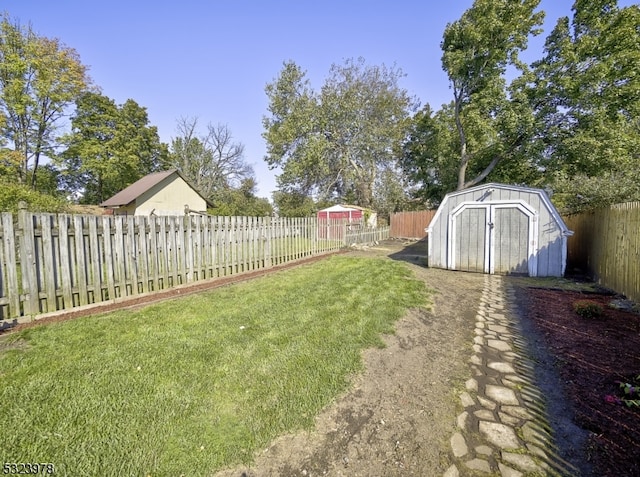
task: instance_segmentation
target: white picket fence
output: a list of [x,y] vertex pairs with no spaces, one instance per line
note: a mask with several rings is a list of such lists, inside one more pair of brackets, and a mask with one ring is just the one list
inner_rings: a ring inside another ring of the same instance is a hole
[[315,218],[227,217],[193,215],[187,216],[102,216],[32,213],[23,208],[19,212],[16,221],[11,213],[2,213],[0,224],[0,325],[29,321],[43,314],[162,290],[184,284],[267,268],[312,256],[332,252],[351,244],[388,238],[389,229],[353,231],[345,221],[319,221]]

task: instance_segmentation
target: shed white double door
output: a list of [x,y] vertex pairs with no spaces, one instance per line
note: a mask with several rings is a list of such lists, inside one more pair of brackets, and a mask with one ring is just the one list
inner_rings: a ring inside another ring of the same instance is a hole
[[449,220],[448,268],[456,270],[488,273],[536,275],[535,261],[537,245],[537,212],[523,201],[492,201],[490,202],[466,202],[461,204],[450,213]]

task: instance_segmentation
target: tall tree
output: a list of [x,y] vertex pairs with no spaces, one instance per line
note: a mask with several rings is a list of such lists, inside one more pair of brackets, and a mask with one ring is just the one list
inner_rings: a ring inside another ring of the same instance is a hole
[[[533,121],[528,101],[518,88],[508,86],[505,74],[509,68],[526,76],[528,68],[518,59],[519,52],[526,48],[529,36],[539,34],[544,12],[535,12],[540,0],[475,0],[472,7],[458,20],[446,26],[441,46],[443,51],[442,64],[449,78],[453,92],[453,116],[458,138],[458,167],[457,190],[475,185],[488,176],[501,161],[513,154],[518,147],[525,143],[532,132]],[[474,163],[483,166],[472,178],[468,178],[469,166]]]
[[273,212],[273,208],[266,198],[260,198],[256,196],[256,188],[257,184],[254,178],[247,178],[242,180],[241,184],[237,188],[229,187],[225,187],[215,192],[212,199],[215,205],[209,211],[212,215],[229,216],[237,216],[258,217],[271,216]]
[[278,178],[278,185],[282,192],[294,192],[323,199],[342,200],[349,196],[359,205],[367,207],[372,205],[376,181],[381,166],[396,161],[400,155],[401,144],[406,132],[407,120],[415,105],[414,101],[398,83],[403,74],[399,69],[382,66],[367,66],[362,58],[355,60],[347,60],[344,65],[332,65],[328,78],[319,93],[312,90],[304,73],[294,62],[287,62],[277,79],[266,87],[270,115],[263,118],[264,131],[263,136],[267,143],[266,161],[271,168],[280,167],[282,171]]
[[167,160],[167,146],[160,142],[156,127],[149,125],[146,109],[130,99],[118,107],[112,99],[97,93],[88,92],[82,95],[76,103],[76,110],[71,121],[72,131],[63,138],[67,147],[57,159],[57,163],[61,166],[63,181],[67,184],[68,192],[80,195],[82,203],[100,203],[147,174],[158,170]]
[[63,45],[59,40],[39,36],[32,30],[31,26],[23,27],[4,14],[0,23],[0,115],[4,118],[0,123],[0,135],[6,142],[8,147],[21,157],[17,170],[17,181],[36,189],[37,170],[43,156],[53,157],[57,141],[56,134],[59,121],[81,93],[87,89],[90,81],[76,51]]
[[374,191],[373,204],[373,208],[378,213],[378,217],[388,219],[393,213],[414,208],[415,201],[412,201],[411,188],[408,178],[400,166],[394,163],[388,165],[380,170],[377,176]]
[[[434,113],[428,103],[423,109],[417,112],[413,118],[410,132],[404,146],[403,165],[405,171],[417,187],[414,198],[420,198],[431,207],[436,207],[447,193],[457,188],[459,161],[459,142],[455,124],[452,104],[445,105],[438,111]],[[473,169],[475,163],[469,166]]]
[[273,194],[273,200],[279,216],[284,217],[306,217],[311,216],[316,213],[319,208],[312,198],[307,195],[294,192],[275,191]]
[[228,189],[237,189],[248,179],[254,180],[253,168],[246,161],[244,157],[244,145],[235,141],[227,125],[207,125],[206,134],[200,134],[197,128],[198,124],[198,118],[181,118],[178,122],[177,129],[178,135],[172,139],[169,158],[169,166],[180,170],[185,176],[204,196],[213,199],[216,193]]
[[626,200],[640,200],[640,153],[640,77],[637,72],[640,61],[640,8],[636,5],[620,9],[615,0],[577,0],[573,7],[573,19],[561,17],[546,41],[544,57],[533,65],[535,76],[530,93],[536,107],[539,122],[544,125],[538,136],[539,149],[543,151],[538,166],[545,171],[556,192],[554,198],[559,206],[574,210],[595,207]]

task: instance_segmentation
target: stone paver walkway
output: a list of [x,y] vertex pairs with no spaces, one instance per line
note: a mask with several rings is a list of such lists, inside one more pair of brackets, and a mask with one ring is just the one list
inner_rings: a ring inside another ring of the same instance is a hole
[[457,430],[451,438],[451,449],[455,463],[444,473],[444,477],[476,475],[495,475],[503,477],[565,475],[576,475],[576,470],[556,455],[550,427],[547,421],[543,396],[535,385],[533,363],[527,358],[526,343],[521,333],[515,301],[515,292],[501,276],[486,275],[479,309],[476,316],[475,335],[473,347],[474,353],[470,361],[472,377],[466,382],[466,390],[460,394],[460,398],[464,411],[457,417]]

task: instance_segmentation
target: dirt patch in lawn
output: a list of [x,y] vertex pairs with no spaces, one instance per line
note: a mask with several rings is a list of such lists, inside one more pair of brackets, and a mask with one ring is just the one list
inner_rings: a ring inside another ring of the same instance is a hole
[[[460,411],[459,394],[469,376],[469,359],[472,353],[475,317],[484,282],[484,275],[453,272],[426,268],[426,242],[389,241],[376,246],[346,252],[355,255],[387,257],[405,262],[433,293],[431,310],[413,309],[397,322],[395,334],[384,338],[386,348],[367,350],[363,355],[365,371],[354,378],[351,388],[318,416],[313,430],[282,436],[256,454],[254,463],[248,467],[242,466],[218,472],[217,476],[370,476],[441,475],[451,464],[449,441],[456,427],[456,417]],[[71,319],[85,315],[143,306],[153,302],[199,292],[321,259],[315,258],[279,267],[173,289],[147,296],[62,313],[31,323],[18,325],[3,331],[8,334],[27,327]]]
[[[585,292],[520,286],[517,291],[521,313],[530,327],[528,339],[550,359],[538,361],[540,374],[551,372],[558,374],[566,407],[574,424],[586,434],[586,441],[578,451],[589,462],[590,471],[583,475],[604,476],[640,476],[640,407],[629,407],[624,403],[625,396],[621,382],[640,387],[640,315],[632,311],[622,309],[627,303],[609,293]],[[585,302],[589,310],[602,310],[600,315],[589,318],[581,317],[574,309],[576,302]],[[640,399],[636,391],[635,398]]]
[[[469,376],[476,313],[484,284],[484,275],[426,268],[426,243],[392,241],[348,253],[368,256],[375,255],[405,262],[433,293],[432,310],[410,310],[396,325],[396,334],[385,337],[386,348],[367,350],[363,355],[365,371],[354,378],[351,388],[318,416],[313,429],[282,436],[257,453],[253,464],[220,471],[217,477],[304,476],[441,476],[451,464],[450,439],[456,429],[456,417],[461,410],[459,394]],[[537,285],[530,279],[513,278],[511,282],[515,287],[524,336],[532,355],[561,456],[580,469],[582,476],[640,476],[640,408],[626,407],[620,384],[640,385],[640,315],[611,307],[620,297],[595,293],[592,285],[578,284],[569,290]],[[28,326],[126,307],[144,306],[150,302],[198,292],[298,265],[300,263],[171,290],[163,293],[51,317],[36,323],[11,328],[10,332]],[[580,318],[573,309],[576,300],[588,300],[602,306],[603,315],[590,319]]]
[[484,281],[483,275],[460,273],[425,268],[425,251],[414,245],[409,252],[403,251],[403,242],[385,244],[355,253],[386,255],[406,262],[433,292],[433,306],[430,311],[412,310],[396,324],[396,334],[385,338],[386,348],[369,350],[364,353],[365,372],[355,378],[351,389],[322,412],[316,420],[314,429],[281,437],[257,454],[255,463],[248,467],[239,467],[219,472],[217,476],[369,476],[442,475],[450,465],[449,440],[454,432],[459,403],[458,394],[469,374],[468,361],[472,353],[474,319]]

